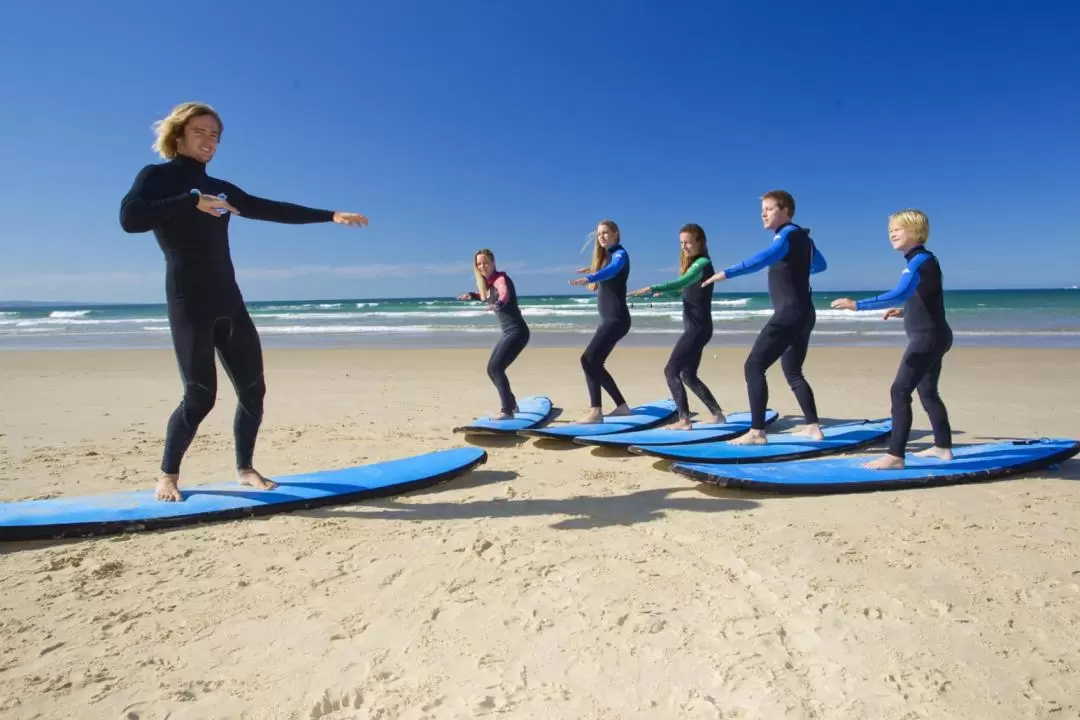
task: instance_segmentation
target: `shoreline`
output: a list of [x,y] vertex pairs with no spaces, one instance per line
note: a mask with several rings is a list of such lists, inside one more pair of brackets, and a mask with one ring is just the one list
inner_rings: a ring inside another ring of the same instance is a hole
[[[308,350],[353,349],[359,351],[373,349],[426,350],[441,349],[490,349],[500,336],[497,328],[464,331],[451,329],[421,333],[386,331],[330,333],[280,333],[259,329],[260,341],[263,349],[303,349]],[[0,336],[0,353],[43,352],[149,350],[172,350],[171,337],[167,331],[153,335],[133,334],[127,338],[115,333],[84,333],[66,336]],[[966,331],[954,329],[954,347],[1034,349],[1080,349],[1080,334],[1049,331],[1014,332],[1010,331]],[[908,338],[901,329],[877,331],[814,331],[810,347],[839,348],[904,348]],[[595,329],[591,328],[573,332],[533,331],[528,348],[585,348]],[[681,329],[632,331],[615,348],[671,348],[681,333]],[[717,328],[707,348],[750,348],[761,329],[725,330]]]

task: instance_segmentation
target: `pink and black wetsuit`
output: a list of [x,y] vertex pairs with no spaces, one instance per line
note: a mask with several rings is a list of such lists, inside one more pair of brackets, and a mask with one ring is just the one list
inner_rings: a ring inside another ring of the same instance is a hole
[[528,344],[530,337],[530,330],[523,317],[518,303],[515,286],[509,276],[500,271],[495,271],[487,279],[488,289],[488,298],[482,298],[475,292],[469,294],[472,299],[479,301],[485,301],[494,308],[503,333],[493,350],[488,362],[487,371],[489,377],[498,390],[502,413],[513,414],[516,408],[516,399],[511,389],[506,370],[513,363]]

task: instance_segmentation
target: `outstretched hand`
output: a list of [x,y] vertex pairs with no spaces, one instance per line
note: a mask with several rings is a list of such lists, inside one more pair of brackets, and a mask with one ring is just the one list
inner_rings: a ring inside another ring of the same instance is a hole
[[215,196],[206,194],[198,194],[197,209],[213,216],[220,216],[228,212],[233,214],[240,215],[239,211],[228,202]]
[[849,298],[838,298],[831,303],[831,308],[836,309],[850,310],[852,311],[856,310],[856,302]]
[[645,295],[650,292],[650,287],[645,287],[630,292],[628,295],[630,297],[640,297]]
[[903,310],[900,308],[889,308],[883,315],[882,319],[887,320],[891,318],[903,318]]
[[586,274],[591,272],[593,268],[589,267],[582,267],[584,268],[579,268],[575,271],[580,274]]
[[721,272],[715,274],[702,282],[701,287],[706,287],[716,282],[722,281],[726,279],[725,273],[721,271]]
[[349,212],[335,211],[332,222],[349,226],[364,226],[368,225],[368,218],[362,214]]
[[588,284],[587,278],[582,277],[580,278],[575,278],[568,281],[570,285],[578,286],[582,286]]

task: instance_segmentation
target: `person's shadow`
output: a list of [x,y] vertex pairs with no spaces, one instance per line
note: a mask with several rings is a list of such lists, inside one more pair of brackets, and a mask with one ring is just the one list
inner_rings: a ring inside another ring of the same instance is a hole
[[[355,507],[347,509],[323,508],[295,512],[295,514],[316,518],[355,518],[367,521],[388,520],[433,521],[493,518],[563,516],[551,526],[565,531],[637,524],[663,518],[668,511],[717,512],[752,509],[760,504],[753,500],[702,496],[699,488],[692,483],[681,486],[637,491],[626,495],[604,496],[584,495],[561,499],[505,498],[458,502],[401,502],[395,498],[365,501],[363,509]],[[516,473],[499,471],[473,472],[468,486],[477,487],[516,477]],[[430,493],[421,491],[408,494],[413,498]],[[460,483],[454,483],[454,489],[464,489]]]

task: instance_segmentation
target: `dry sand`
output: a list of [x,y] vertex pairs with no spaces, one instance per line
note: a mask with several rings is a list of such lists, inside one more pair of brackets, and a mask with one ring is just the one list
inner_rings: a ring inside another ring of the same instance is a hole
[[[511,718],[1077,718],[1080,712],[1080,460],[1036,476],[956,487],[820,497],[778,497],[712,489],[660,469],[651,460],[574,446],[539,447],[531,441],[489,448],[489,462],[475,472],[428,491],[348,506],[118,537],[0,545],[0,718],[72,718]],[[288,474],[393,458],[463,444],[451,426],[497,406],[484,370],[485,350],[391,351],[267,351],[269,394],[256,465],[266,474]],[[151,486],[160,457],[164,424],[181,391],[172,356],[156,351],[0,353],[0,501]],[[959,444],[999,437],[1080,436],[1079,351],[953,349],[942,384]],[[884,417],[899,350],[814,348],[807,367],[824,418]],[[532,349],[510,371],[518,394],[548,393],[569,419],[583,412],[586,398],[576,351]],[[230,478],[233,394],[222,372],[219,401],[184,462],[187,485]],[[624,348],[608,363],[633,404],[667,396],[661,373],[666,349]],[[741,348],[709,352],[701,372],[728,410],[745,410]],[[777,368],[770,373],[773,408],[794,417],[796,405]],[[927,442],[926,416],[916,404],[916,445]]]

